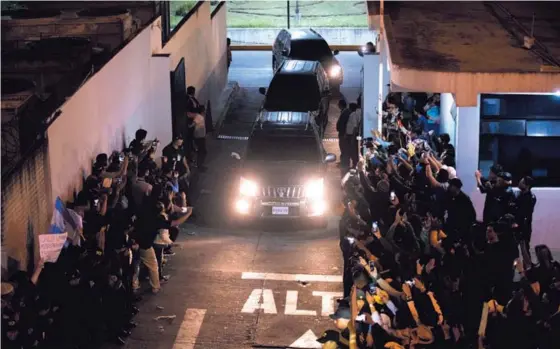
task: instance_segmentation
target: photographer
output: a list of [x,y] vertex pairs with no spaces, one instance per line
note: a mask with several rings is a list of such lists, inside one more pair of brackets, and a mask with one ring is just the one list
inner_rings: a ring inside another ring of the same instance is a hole
[[180,190],[188,193],[190,170],[189,165],[183,149],[183,136],[176,136],[172,142],[163,149],[162,154],[166,158],[165,163],[165,168],[170,169],[179,173],[179,180]]
[[160,170],[158,167],[157,163],[155,162],[156,154],[156,150],[154,147],[150,147],[146,152],[146,156],[142,159],[138,165],[138,172],[141,173],[146,173],[146,171],[149,171],[150,175],[156,176],[159,175]]
[[121,153],[118,153],[118,157],[115,156],[111,159],[117,163],[110,168],[115,171],[109,171],[109,159],[107,154],[103,153],[98,155],[94,164],[94,168],[98,170],[97,176],[103,179],[111,179],[125,176],[128,169],[130,150],[127,149]]

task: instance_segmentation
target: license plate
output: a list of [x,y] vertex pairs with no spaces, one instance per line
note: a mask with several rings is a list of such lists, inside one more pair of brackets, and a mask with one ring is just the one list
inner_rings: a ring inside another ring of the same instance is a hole
[[272,207],[272,214],[275,215],[288,215],[289,213],[289,207]]

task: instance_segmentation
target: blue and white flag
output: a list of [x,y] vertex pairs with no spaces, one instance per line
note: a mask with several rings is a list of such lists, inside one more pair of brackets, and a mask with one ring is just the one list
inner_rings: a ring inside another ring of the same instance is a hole
[[[81,228],[81,220],[79,216],[72,211],[67,209],[64,204],[60,197],[57,197],[49,230],[49,234],[57,234],[68,233],[68,238],[75,244],[79,245],[80,239],[79,229]],[[67,247],[68,243],[64,245]]]
[[54,234],[60,234],[66,232],[66,218],[65,216],[66,208],[59,196],[55,202],[55,207],[51,221],[51,224],[49,229],[49,233]]

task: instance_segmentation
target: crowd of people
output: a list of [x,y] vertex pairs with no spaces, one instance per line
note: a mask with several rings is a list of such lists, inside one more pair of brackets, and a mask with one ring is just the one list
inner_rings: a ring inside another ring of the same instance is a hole
[[[328,330],[317,340],[326,348],[481,348],[552,349],[560,346],[560,264],[554,260],[548,246],[536,245],[532,259],[530,249],[533,211],[537,200],[531,190],[533,179],[525,176],[513,188],[511,174],[496,163],[485,178],[478,170],[473,178],[458,179],[455,169],[455,152],[447,134],[439,134],[430,121],[437,125],[437,112],[428,112],[438,106],[439,96],[392,95],[384,104],[384,128],[382,133],[372,131],[372,136],[362,141],[362,153],[356,163],[343,164],[348,169],[342,180],[344,212],[340,222],[340,245],[344,262],[344,298],[338,301],[336,312],[331,315],[336,329]],[[462,191],[462,180],[475,180],[486,197],[482,222],[478,221],[475,209],[468,195]]]
[[[83,189],[64,208],[63,213],[68,240],[55,263],[46,263],[41,259],[32,274],[20,270],[2,282],[2,346],[6,348],[98,348],[104,341],[123,345],[136,325],[133,319],[139,310],[136,305],[145,293],[157,294],[169,279],[165,272],[166,261],[174,255],[173,248],[180,231],[179,226],[193,215],[193,207],[189,205],[189,189],[194,168],[202,171],[206,153],[204,109],[194,97],[195,91],[192,86],[188,90],[186,116],[189,120],[186,139],[179,135],[161,151],[162,156],[158,158],[159,140],[148,140],[147,130],[136,130],[135,138],[124,151],[97,155],[90,175],[84,180]],[[141,287],[144,280],[148,280],[149,289]]]

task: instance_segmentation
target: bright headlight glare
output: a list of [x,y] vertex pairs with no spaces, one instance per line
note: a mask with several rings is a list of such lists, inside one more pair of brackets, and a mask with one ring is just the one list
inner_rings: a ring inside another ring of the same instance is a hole
[[240,194],[244,196],[248,196],[252,197],[257,196],[258,188],[257,184],[253,181],[246,179],[242,177],[240,183]]
[[341,67],[338,65],[333,65],[330,69],[329,73],[331,77],[336,77],[340,75],[341,71]]
[[319,199],[314,201],[311,206],[311,215],[314,216],[319,216],[324,215],[327,209],[326,202],[323,200]]
[[244,199],[240,199],[235,203],[235,207],[238,213],[242,214],[246,214],[249,213],[250,205],[248,201]]
[[324,182],[323,178],[319,178],[321,179],[316,179],[308,181],[305,186],[305,194],[307,198],[311,198],[316,199],[323,198],[324,192]]

